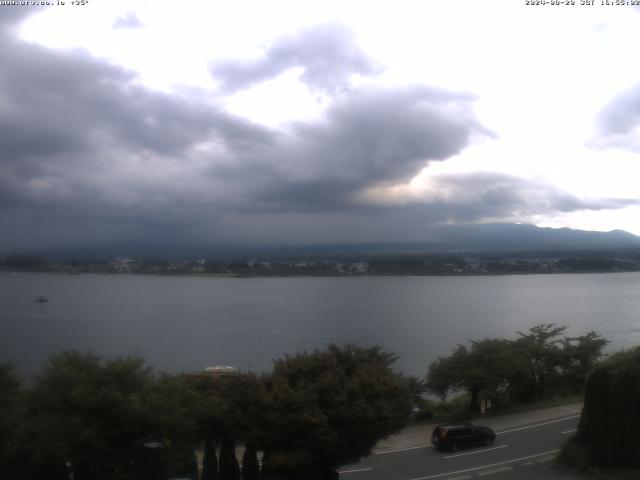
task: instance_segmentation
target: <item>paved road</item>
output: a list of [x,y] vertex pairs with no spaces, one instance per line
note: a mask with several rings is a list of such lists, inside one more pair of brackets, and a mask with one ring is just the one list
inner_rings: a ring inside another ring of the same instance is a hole
[[497,435],[495,443],[489,447],[474,448],[453,453],[436,451],[429,443],[416,444],[417,433],[421,432],[423,441],[430,438],[430,426],[404,436],[405,446],[395,444],[397,448],[381,449],[359,463],[340,469],[340,479],[345,480],[470,480],[482,479],[499,480],[516,479],[521,480],[542,478],[547,479],[566,479],[579,477],[556,471],[552,463],[558,450],[577,426],[580,409],[578,405],[574,410],[551,409],[538,415],[523,414],[518,423],[518,417],[482,422],[495,428]]

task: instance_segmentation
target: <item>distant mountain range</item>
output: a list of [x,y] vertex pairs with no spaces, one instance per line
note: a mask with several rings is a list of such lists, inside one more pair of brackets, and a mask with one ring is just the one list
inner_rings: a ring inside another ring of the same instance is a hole
[[526,224],[478,224],[441,227],[437,233],[437,243],[432,246],[443,251],[524,251],[557,250],[610,250],[640,247],[640,237],[622,230],[616,230],[605,232],[578,230],[567,228],[543,228]]
[[190,244],[111,244],[98,247],[83,247],[29,252],[43,255],[49,258],[76,258],[125,256],[136,257],[150,257],[182,259],[194,258],[273,257],[287,258],[296,257],[320,257],[389,254],[451,253],[460,254],[478,252],[488,253],[511,252],[546,252],[640,250],[640,237],[621,230],[606,232],[587,231],[564,228],[545,228],[524,224],[471,224],[442,226],[432,229],[428,240],[420,242],[395,242],[289,245],[256,245]]

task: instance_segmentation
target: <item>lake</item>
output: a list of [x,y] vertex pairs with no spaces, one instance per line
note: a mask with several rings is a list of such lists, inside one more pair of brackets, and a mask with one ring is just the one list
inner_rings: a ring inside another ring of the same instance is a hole
[[[395,369],[422,377],[433,359],[450,353],[457,343],[488,337],[515,337],[535,324],[552,322],[569,326],[568,335],[580,335],[594,329],[612,342],[609,351],[640,344],[640,273],[602,274],[457,277],[220,278],[181,276],[87,275],[0,272],[0,362],[11,361],[25,374],[37,372],[49,354],[65,349],[92,351],[105,357],[139,354],[158,371],[196,371],[210,365],[232,365],[245,370],[268,371],[274,359],[301,351],[325,347],[329,343],[355,343],[362,346],[380,345],[399,356]],[[46,304],[33,302],[39,294],[50,299]]]

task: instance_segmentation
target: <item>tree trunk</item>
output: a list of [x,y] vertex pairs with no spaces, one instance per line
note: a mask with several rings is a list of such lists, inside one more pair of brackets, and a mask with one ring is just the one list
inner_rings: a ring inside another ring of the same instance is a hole
[[470,410],[469,410],[471,414],[479,414],[480,412],[479,397],[480,390],[476,388],[470,390],[471,397],[470,404]]
[[198,468],[197,459],[195,453],[192,449],[184,451],[184,464],[185,473],[190,479],[194,480],[198,480]]
[[92,480],[93,475],[92,470],[88,464],[83,462],[73,462],[72,465],[73,476],[74,480]]
[[251,444],[247,444],[245,451],[243,455],[242,466],[242,480],[260,480],[260,472],[259,463],[257,457],[257,450],[255,446]]
[[270,460],[271,456],[269,450],[265,449],[263,452],[262,460],[261,473],[263,480],[275,474],[273,467]]
[[235,441],[229,436],[225,436],[222,441],[220,453],[220,460],[219,464],[220,470],[220,480],[241,480],[241,475],[240,470],[235,453]]
[[215,444],[211,438],[207,437],[204,442],[203,471],[202,469],[201,480],[218,480],[218,464]]

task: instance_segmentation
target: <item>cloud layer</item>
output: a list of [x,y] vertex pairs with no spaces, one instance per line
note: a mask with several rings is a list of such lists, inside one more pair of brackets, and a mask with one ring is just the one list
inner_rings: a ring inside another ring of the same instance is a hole
[[603,109],[598,116],[596,126],[597,131],[594,140],[596,146],[607,148],[619,148],[635,152],[640,152],[640,84],[633,87],[622,92],[612,99]]
[[133,29],[143,27],[143,24],[137,16],[131,12],[127,12],[127,13],[117,18],[114,23],[113,26],[114,29]]
[[[215,64],[211,71],[221,83],[222,95],[247,88],[294,67],[303,67],[301,78],[310,88],[333,96],[321,120],[295,122],[282,129],[272,129],[230,114],[222,106],[224,96],[209,102],[149,90],[140,85],[135,74],[80,52],[60,52],[15,40],[8,28],[23,17],[22,12],[5,21],[1,40],[12,47],[0,50],[0,221],[4,230],[0,251],[49,246],[66,246],[135,241],[139,242],[278,241],[286,242],[420,240],[432,223],[497,219],[574,210],[618,208],[630,203],[626,200],[582,200],[545,185],[506,175],[479,173],[433,177],[430,189],[410,202],[396,203],[385,192],[394,185],[406,183],[428,165],[455,156],[478,139],[495,136],[473,116],[474,96],[418,85],[392,88],[348,87],[351,74],[376,75],[380,68],[357,47],[347,29],[333,25],[316,27],[275,41],[260,59],[248,62],[228,61]],[[610,123],[624,129],[634,122],[620,113]]]
[[345,88],[349,85],[351,75],[356,74],[367,76],[374,75],[381,72],[382,67],[355,45],[350,30],[339,24],[330,24],[317,26],[292,35],[279,38],[264,50],[264,55],[260,58],[248,60],[233,59],[215,62],[211,67],[212,74],[220,83],[220,89],[228,93],[238,91],[274,77],[290,69],[298,67],[303,69],[300,79],[311,89],[333,94]]

